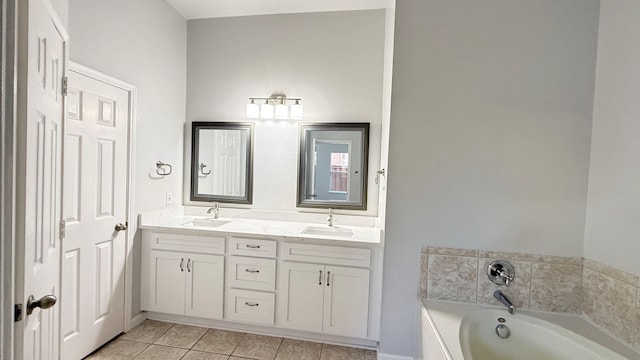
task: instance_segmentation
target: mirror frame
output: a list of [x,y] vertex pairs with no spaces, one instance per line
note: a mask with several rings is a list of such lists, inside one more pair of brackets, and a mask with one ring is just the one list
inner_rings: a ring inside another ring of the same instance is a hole
[[[190,201],[200,201],[211,202],[216,201],[224,203],[252,204],[253,186],[253,157],[254,123],[230,122],[192,122],[191,133],[191,139],[192,143],[191,152],[191,164]],[[246,165],[246,173],[245,192],[245,196],[230,196],[210,194],[198,194],[198,184],[199,158],[198,154],[199,144],[199,131],[204,129],[239,130],[248,130],[247,136],[246,149],[247,158]]]
[[[368,181],[368,166],[370,123],[301,123],[299,126],[299,138],[297,196],[297,207],[318,208],[346,209],[353,210],[367,210],[367,201],[368,193],[367,189]],[[362,168],[360,183],[362,191],[361,201],[357,203],[341,203],[333,201],[320,201],[307,199],[306,189],[309,181],[306,177],[308,161],[308,156],[306,156],[306,151],[309,140],[306,137],[307,131],[331,131],[333,130],[338,131],[353,130],[362,132],[361,162]]]

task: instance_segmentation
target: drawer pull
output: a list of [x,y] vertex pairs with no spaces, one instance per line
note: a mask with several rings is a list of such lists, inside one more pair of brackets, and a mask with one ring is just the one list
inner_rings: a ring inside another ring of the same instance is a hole
[[320,270],[319,273],[319,280],[318,285],[322,285],[322,272],[324,271]]
[[259,303],[253,302],[246,302],[244,303],[246,306],[255,307],[259,306]]
[[182,273],[184,270],[184,258],[181,258],[180,264],[179,266]]
[[245,269],[245,272],[252,273],[259,273],[260,271],[256,269]]
[[245,244],[246,248],[255,249],[260,249],[260,245],[252,244]]
[[330,271],[327,271],[326,285],[329,286],[330,286]]
[[187,264],[187,271],[190,272],[191,272],[191,259],[188,259]]

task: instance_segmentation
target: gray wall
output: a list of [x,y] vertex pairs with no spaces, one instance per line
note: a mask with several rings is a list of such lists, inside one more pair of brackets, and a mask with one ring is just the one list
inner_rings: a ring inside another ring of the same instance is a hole
[[[69,6],[70,58],[74,61],[130,83],[136,86],[138,99],[136,135],[135,166],[132,170],[135,182],[134,216],[143,211],[165,208],[165,192],[173,192],[175,204],[181,204],[183,156],[183,126],[185,114],[186,70],[186,21],[164,1],[150,0],[115,0],[111,1],[93,0],[71,0]],[[161,179],[153,179],[149,175],[158,160],[172,164],[174,174]],[[134,314],[139,311],[139,278],[134,278]],[[134,257],[134,276],[139,276],[139,240]],[[138,224],[131,224],[130,229],[136,229]]]
[[640,254],[640,156],[640,103],[637,96],[640,91],[640,49],[637,42],[640,37],[640,9],[636,0],[602,0],[601,5],[595,97],[586,228],[583,256],[640,276],[640,264],[637,259]]
[[454,0],[406,0],[397,2],[396,18],[385,256],[381,352],[411,356],[413,350],[416,301],[420,247],[426,245],[528,252],[581,257],[582,253],[598,24],[599,2],[595,0],[487,1],[478,2]]
[[[373,182],[380,159],[380,135],[382,119],[382,94],[385,29],[385,10],[356,11],[254,16],[195,20],[188,21],[188,56],[187,121],[246,121],[245,108],[249,97],[265,97],[277,92],[303,99],[305,122],[371,122],[370,160],[373,167],[369,177],[369,216],[377,213],[377,188]],[[260,209],[295,211],[298,143],[298,122],[289,120],[255,120],[254,179],[254,197],[253,208]],[[190,138],[186,138],[186,165],[190,160]],[[189,174],[185,171],[185,184],[189,184]],[[185,187],[185,200],[188,196],[188,187]]]

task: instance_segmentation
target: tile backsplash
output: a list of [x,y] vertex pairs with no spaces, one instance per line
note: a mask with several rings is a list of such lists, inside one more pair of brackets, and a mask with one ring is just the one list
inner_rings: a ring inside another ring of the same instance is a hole
[[[630,345],[636,349],[640,349],[640,277],[622,271],[587,259],[519,253],[435,247],[423,247],[421,254],[421,263],[419,296],[423,298],[490,305],[501,305],[491,296],[494,290],[501,288],[518,308],[583,315],[592,322],[618,339]],[[487,278],[486,271],[490,262],[497,259],[509,261],[513,265],[516,275],[512,285],[506,288],[494,284]]]

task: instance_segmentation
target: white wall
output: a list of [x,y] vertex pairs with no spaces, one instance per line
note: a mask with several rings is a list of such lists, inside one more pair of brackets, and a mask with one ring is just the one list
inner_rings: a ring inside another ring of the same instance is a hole
[[[109,1],[95,0],[71,0],[69,6],[70,58],[74,61],[130,83],[136,86],[138,99],[135,158],[135,166],[132,171],[135,181],[134,215],[141,212],[165,207],[165,192],[173,192],[175,204],[181,204],[183,157],[183,126],[185,114],[186,68],[186,21],[164,1],[152,0],[113,0]],[[173,164],[173,175],[154,180],[149,175],[158,160]],[[139,278],[134,278],[134,314],[139,311]],[[134,276],[139,276],[139,240],[134,257]],[[136,229],[138,224],[131,224],[129,228]]]
[[[188,21],[188,56],[187,121],[246,121],[245,106],[249,97],[266,97],[274,93],[284,93],[289,96],[303,98],[305,115],[304,122],[371,122],[368,212],[371,216],[377,213],[377,187],[373,182],[380,159],[380,143],[382,116],[382,94],[385,27],[385,10],[357,11],[254,16],[195,20]],[[298,140],[298,122],[287,120],[271,121],[255,120],[253,209],[296,211],[296,191]],[[185,164],[190,164],[190,136],[185,141]],[[190,175],[185,171],[185,185],[190,183]],[[183,197],[188,200],[188,186]]]
[[381,344],[382,353],[409,355],[413,352],[415,313],[420,247],[426,245],[487,249],[572,256],[582,256],[599,9],[597,0],[486,1],[407,0],[396,2],[396,17],[387,214]]
[[640,204],[640,102],[638,98],[640,91],[640,48],[637,43],[640,38],[640,2],[633,0],[601,0],[599,37],[590,169],[584,253],[585,257],[640,276],[640,273]]

